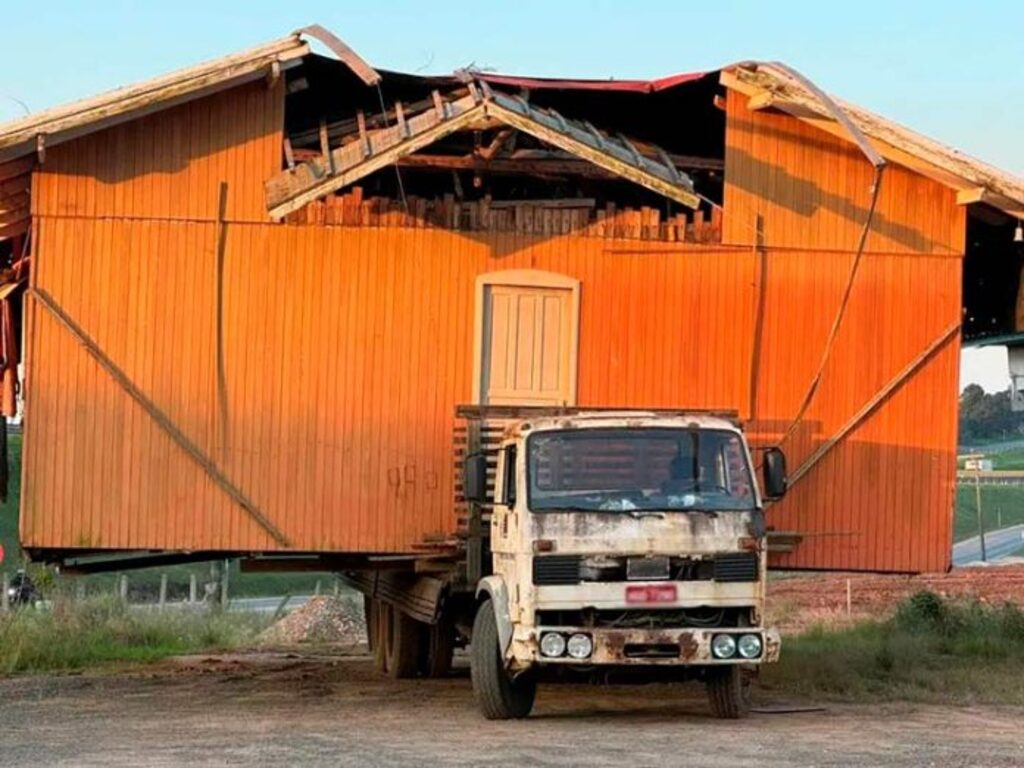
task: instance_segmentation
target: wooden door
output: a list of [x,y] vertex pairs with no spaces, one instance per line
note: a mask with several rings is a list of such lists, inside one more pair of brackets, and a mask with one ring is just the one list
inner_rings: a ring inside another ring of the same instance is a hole
[[485,284],[483,288],[480,402],[484,404],[563,405],[575,403],[575,332],[576,295],[573,287],[505,284]]

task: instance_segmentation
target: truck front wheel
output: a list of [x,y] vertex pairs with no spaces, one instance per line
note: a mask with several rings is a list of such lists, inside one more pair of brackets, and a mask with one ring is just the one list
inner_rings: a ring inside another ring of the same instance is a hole
[[715,718],[736,719],[745,717],[749,714],[750,704],[750,676],[737,665],[708,667],[706,683],[710,706]]
[[490,720],[527,718],[533,706],[536,692],[536,681],[525,674],[513,679],[505,668],[499,641],[493,604],[489,599],[479,607],[474,620],[471,642],[471,677],[475,698],[484,716]]

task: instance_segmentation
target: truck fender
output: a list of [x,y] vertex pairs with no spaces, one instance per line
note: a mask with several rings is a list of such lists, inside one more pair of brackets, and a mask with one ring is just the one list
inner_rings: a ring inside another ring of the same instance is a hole
[[476,592],[477,599],[485,595],[491,599],[496,620],[499,643],[502,656],[506,655],[511,644],[513,635],[513,628],[508,607],[508,591],[503,579],[496,575],[491,575],[484,578],[479,582]]

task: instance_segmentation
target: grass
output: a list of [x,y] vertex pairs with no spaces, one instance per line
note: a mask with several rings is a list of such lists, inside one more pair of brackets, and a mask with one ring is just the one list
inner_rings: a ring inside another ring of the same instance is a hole
[[784,640],[780,663],[763,668],[762,683],[769,691],[809,698],[842,701],[904,701],[946,703],[979,703],[1024,705],[1024,611],[1015,605],[990,606],[977,602],[948,602],[930,592],[921,592],[902,603],[890,620],[865,622],[850,628],[836,629],[820,626],[804,634]]
[[[1024,486],[983,486],[981,488],[985,530],[990,531],[1002,527],[1024,523]],[[959,541],[978,534],[975,488],[971,481],[957,485],[954,527],[954,540]]]
[[181,610],[160,611],[128,607],[110,595],[78,601],[65,598],[56,598],[50,608],[24,609],[0,616],[0,675],[36,672],[70,671],[117,662],[148,662],[176,654],[229,650],[251,642],[266,624],[266,620],[256,616],[244,614]]

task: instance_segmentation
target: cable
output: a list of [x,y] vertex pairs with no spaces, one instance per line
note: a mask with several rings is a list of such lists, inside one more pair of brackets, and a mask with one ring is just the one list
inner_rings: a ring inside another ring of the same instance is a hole
[[[400,169],[396,161],[394,165],[397,181],[398,189],[406,215],[410,214],[404,187],[403,181]],[[380,80],[375,83],[379,99],[383,120],[387,125],[387,113]]]

